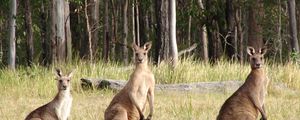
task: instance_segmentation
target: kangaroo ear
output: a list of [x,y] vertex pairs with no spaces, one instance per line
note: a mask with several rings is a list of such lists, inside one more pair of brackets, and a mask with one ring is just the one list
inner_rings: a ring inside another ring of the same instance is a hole
[[72,70],[68,75],[69,78],[73,76],[75,70]]
[[132,47],[133,51],[136,51],[140,48],[134,43],[132,43]]
[[265,54],[267,51],[267,47],[262,47],[264,48],[261,48],[259,52],[261,53],[259,54],[265,55]]
[[247,49],[247,53],[250,55],[254,55],[255,53],[255,49],[252,47],[248,46]]
[[62,73],[60,69],[58,68],[56,68],[56,73],[57,77],[61,77],[62,75]]
[[152,43],[150,42],[148,42],[144,44],[144,50],[149,51],[152,45]]

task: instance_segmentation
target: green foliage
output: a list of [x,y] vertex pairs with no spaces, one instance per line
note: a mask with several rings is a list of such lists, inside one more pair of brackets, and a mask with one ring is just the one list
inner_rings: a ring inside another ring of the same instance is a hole
[[[11,2],[10,1],[12,0],[1,0],[0,3],[0,7],[1,9],[0,10],[6,13],[10,13],[9,12],[10,8],[9,10],[10,6],[9,8]],[[0,16],[0,17],[2,20],[4,16]]]
[[298,52],[293,51],[290,55],[291,60],[294,62],[299,63],[300,61],[300,53]]
[[[224,36],[227,34],[226,12],[225,14],[226,0],[202,0],[204,7],[202,10],[198,4],[198,0],[176,0],[177,34],[177,39],[179,51],[188,47],[191,45],[187,41],[189,21],[190,15],[192,19],[191,26],[191,43],[198,43],[197,51],[193,53],[198,60],[203,56],[197,55],[202,53],[200,33],[199,28],[205,24],[209,32],[216,29],[216,26],[212,25],[212,21],[215,20],[218,24],[219,31],[215,31]],[[290,49],[288,51],[289,41],[289,36],[287,24],[288,23],[288,19],[285,7],[286,0],[281,0],[281,2],[270,0],[263,0],[263,6],[265,11],[265,15],[259,23],[264,27],[262,33],[265,42],[267,43],[269,50],[268,57],[276,62],[284,62],[288,61]],[[79,60],[86,54],[84,45],[86,44],[87,39],[86,24],[84,12],[84,0],[70,0],[70,14],[72,37],[73,53],[77,57],[74,57],[75,61]],[[43,0],[30,0],[31,11],[32,15],[34,40],[34,47],[35,53],[34,57],[36,64],[40,58],[42,49],[41,42],[41,5],[43,4],[45,8],[47,28],[46,34],[48,43],[50,45],[49,39],[51,31],[50,27],[51,21],[50,22],[51,1]],[[17,27],[17,65],[26,65],[26,35],[24,21],[24,15],[23,1],[18,2]],[[0,36],[2,41],[3,50],[0,57],[4,59],[0,63],[5,64],[7,47],[6,42],[8,30],[7,21],[9,10],[10,0],[0,0],[0,25],[5,26],[3,31],[1,31]],[[146,32],[150,32],[149,40],[156,42],[155,38],[156,34],[155,1],[147,0],[139,1],[141,12],[148,12],[150,30]],[[254,0],[233,0],[233,4],[235,9],[241,8],[242,20],[242,27],[244,35],[244,40],[247,44],[247,25],[248,7],[254,4]],[[99,57],[103,51],[103,47],[104,23],[103,19],[104,15],[104,1],[100,1],[100,12],[99,25],[97,28],[99,31],[98,50],[95,56],[97,56],[96,60],[100,59]],[[122,39],[122,16],[121,14],[123,1],[119,0],[116,0],[116,9],[118,9],[117,20],[118,24],[117,29],[116,39],[119,43]],[[131,12],[132,1],[129,0],[128,9],[128,44],[132,42],[132,18]],[[211,45],[212,42],[210,33],[208,33],[209,53],[213,49]],[[221,36],[222,48],[225,44],[224,40]],[[278,21],[280,18],[283,22],[279,25]],[[279,26],[281,27],[281,31],[277,31]],[[109,19],[111,19],[111,14],[109,14]],[[279,44],[283,47],[278,48]],[[111,8],[109,8],[109,12],[111,12]],[[277,14],[280,12],[282,13],[281,15]],[[223,50],[225,54],[227,51]],[[210,54],[209,57],[214,56]],[[115,51],[121,50],[120,48]],[[152,51],[151,54],[155,55]]]
[[69,1],[78,5],[83,5],[84,4],[84,0],[71,0]]

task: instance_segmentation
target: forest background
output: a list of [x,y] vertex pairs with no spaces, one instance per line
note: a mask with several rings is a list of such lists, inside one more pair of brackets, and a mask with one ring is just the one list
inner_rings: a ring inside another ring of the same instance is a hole
[[191,55],[193,59],[213,63],[221,59],[231,61],[243,63],[247,60],[246,47],[251,45],[257,49],[266,46],[268,49],[267,57],[269,61],[277,63],[286,63],[292,61],[296,61],[299,57],[299,44],[298,40],[300,15],[299,3],[295,4],[295,0],[233,0],[176,0],[178,1],[146,0],[141,1],[135,0],[106,0],[102,1],[92,0],[67,0],[63,1],[29,0],[18,1],[12,0],[1,0],[0,18],[1,44],[0,51],[1,65],[14,69],[16,65],[30,66],[33,64],[46,66],[58,62],[68,62],[80,60],[95,62],[99,61],[106,62],[115,62],[127,64],[132,60],[131,48],[131,44],[134,43],[141,45],[148,41],[152,41],[153,45],[150,55],[151,60],[154,64],[158,64],[166,60],[175,65],[178,59],[185,58]]
[[[0,119],[24,119],[27,114],[34,109],[50,101],[56,93],[54,68],[59,67],[65,72],[76,69],[72,82],[74,100],[70,119],[87,120],[102,119],[104,111],[112,98],[116,93],[110,90],[82,90],[80,80],[82,78],[101,78],[123,80],[128,80],[129,76],[133,69],[133,56],[131,48],[132,42],[141,46],[146,42],[151,41],[152,47],[149,54],[150,62],[157,84],[191,83],[200,82],[241,81],[245,80],[250,71],[246,50],[246,46],[252,46],[257,49],[267,46],[266,63],[264,67],[270,80],[269,91],[266,97],[266,109],[268,118],[274,120],[300,120],[300,77],[299,60],[300,2],[295,0],[48,0],[0,0]],[[154,119],[163,120],[169,119],[176,120],[206,120],[215,119],[223,102],[231,95],[233,91],[225,91],[218,93],[204,93],[157,91],[155,95],[155,106]]]

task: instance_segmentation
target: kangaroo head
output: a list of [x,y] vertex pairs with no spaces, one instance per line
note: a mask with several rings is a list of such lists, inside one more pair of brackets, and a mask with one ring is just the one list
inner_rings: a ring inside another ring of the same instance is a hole
[[248,53],[250,57],[249,56],[250,60],[250,64],[252,69],[257,69],[262,67],[264,63],[264,61],[263,57],[267,50],[264,46],[264,48],[260,48],[257,52],[253,47],[247,47],[247,53]]
[[150,43],[152,42],[148,42],[146,43],[145,43],[143,47],[140,47],[138,46],[134,43],[133,42],[132,47],[135,57],[135,62],[136,64],[147,63],[148,58],[147,56],[148,52],[150,49],[152,44]]
[[58,83],[57,84],[59,91],[64,90],[70,90],[71,83],[70,83],[72,75],[73,75],[73,71],[69,73],[70,74],[64,76],[61,71],[60,69],[56,69],[56,74],[57,78],[56,79]]

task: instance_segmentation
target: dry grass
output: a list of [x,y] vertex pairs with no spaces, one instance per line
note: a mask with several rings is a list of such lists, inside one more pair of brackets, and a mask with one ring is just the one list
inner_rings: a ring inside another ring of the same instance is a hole
[[[219,109],[223,102],[230,94],[208,94],[188,93],[156,92],[155,110],[154,119],[159,120],[212,120],[216,118]],[[71,115],[71,120],[102,120],[104,111],[113,96],[113,93],[109,91],[95,92],[97,91],[89,91],[84,93],[78,94],[79,93],[73,94],[74,99],[73,104]],[[24,119],[27,114],[32,110],[47,102],[53,98],[49,97],[39,97],[41,96],[31,97],[17,96],[11,95],[13,96],[0,96],[5,98],[0,101],[0,115],[2,120],[19,120]],[[266,103],[266,107],[269,119],[272,120],[299,120],[300,118],[299,114],[300,110],[300,96],[295,94],[282,93],[279,95],[271,95],[267,96]]]
[[[0,114],[1,120],[17,120],[24,119],[27,114],[34,109],[50,101],[55,95],[57,90],[55,85],[53,68],[51,66],[49,69],[37,66],[30,68],[20,68],[15,72],[7,70],[0,70]],[[79,79],[83,77],[121,79],[127,79],[132,70],[132,66],[128,67],[114,64],[106,64],[98,63],[94,65],[89,65],[81,63],[71,65],[67,65],[63,70],[69,70],[76,67],[76,73],[72,82],[74,100],[71,115],[71,120],[102,120],[104,111],[115,93],[111,91],[83,91],[80,87],[80,83]],[[155,97],[155,108],[154,119],[159,120],[211,120],[215,119],[221,106],[225,100],[229,97],[231,93],[217,94],[180,93],[168,92],[156,92]],[[267,68],[271,82],[269,89],[270,93],[266,98],[266,107],[268,116],[270,120],[299,120],[300,106],[300,74],[299,66],[291,64],[285,65],[269,65]],[[232,64],[224,62],[220,62],[219,64],[212,66],[206,64],[189,61],[180,62],[180,66],[173,71],[166,65],[162,65],[158,67],[152,67],[156,77],[157,83],[169,83],[190,82],[209,81],[232,80],[244,80],[250,70],[247,65]],[[292,90],[282,91],[276,91],[272,89],[272,83],[282,82]]]

